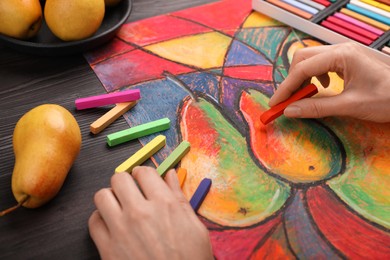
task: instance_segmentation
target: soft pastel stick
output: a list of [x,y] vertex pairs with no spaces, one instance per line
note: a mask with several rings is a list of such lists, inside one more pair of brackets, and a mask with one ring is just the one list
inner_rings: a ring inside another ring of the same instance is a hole
[[180,168],[180,166],[177,170],[177,176],[179,181],[180,187],[183,187],[183,185],[187,175],[187,170],[184,168]]
[[360,21],[356,19],[342,13],[335,13],[334,16],[345,21],[360,27],[375,34],[379,36],[383,34],[384,32],[384,31],[377,28],[366,23]]
[[[363,2],[370,5],[377,7],[386,11],[390,12],[390,6],[386,4],[381,3],[373,0],[360,0]],[[390,4],[390,1],[389,2]]]
[[190,200],[190,204],[195,212],[197,212],[205,198],[209,191],[212,183],[211,179],[205,178],[201,181],[201,182]]
[[311,0],[298,0],[298,1],[310,6],[318,10],[322,10],[325,9],[325,6],[316,2],[315,2]]
[[272,107],[268,110],[263,113],[260,117],[261,122],[265,125],[283,114],[284,109],[289,105],[294,102],[304,98],[310,97],[319,92],[317,88],[314,84],[310,84],[294,93],[291,97],[284,101]]
[[90,125],[90,130],[93,134],[97,134],[104,130],[104,129],[126,112],[130,109],[136,105],[137,101],[133,101],[131,102],[119,103],[115,105],[115,107],[111,109],[101,117],[95,121]]
[[389,18],[390,18],[390,13],[384,10],[374,6],[368,4],[361,1],[355,0],[350,0],[350,3],[360,7],[362,8],[373,12],[386,17]]
[[375,40],[379,37],[378,35],[364,29],[351,23],[345,21],[339,18],[334,16],[331,16],[326,19],[327,20],[333,23],[345,28],[346,29],[358,34],[359,34],[369,39],[374,41]]
[[380,50],[383,52],[389,55],[390,55],[390,47],[385,46]]
[[115,173],[126,172],[130,173],[134,167],[141,165],[144,162],[148,159],[159,150],[166,145],[166,137],[162,135],[159,135],[153,139],[124,162],[118,166],[115,170]]
[[346,36],[350,38],[366,45],[370,45],[373,41],[359,34],[353,32],[338,25],[328,21],[329,20],[325,20],[321,22],[321,25],[336,32]]
[[160,176],[164,176],[167,171],[172,168],[187,154],[190,149],[190,143],[187,141],[182,141],[176,148],[156,169]]
[[318,10],[303,3],[293,0],[281,0],[284,2],[293,6],[302,10],[311,14],[314,14],[318,13]]
[[152,134],[158,132],[169,129],[170,127],[170,121],[168,118],[164,118],[158,120],[147,123],[132,127],[128,129],[124,130],[108,135],[107,136],[107,142],[110,147],[114,146],[134,139]]
[[314,0],[314,2],[316,2],[325,6],[326,7],[330,6],[331,4],[329,1],[325,0]]
[[377,1],[387,5],[390,5],[390,0],[377,0]]
[[345,8],[341,8],[340,12],[350,16],[363,22],[367,23],[380,29],[386,31],[390,29],[390,26],[386,25],[387,24],[382,23],[370,18],[355,12]]
[[368,17],[386,24],[386,25],[390,25],[390,18],[388,18],[379,14],[373,12],[355,5],[351,4],[347,4],[347,8],[358,13]]
[[267,0],[267,2],[269,2],[279,7],[297,15],[303,18],[308,19],[312,18],[313,15],[300,9],[290,5],[284,2],[277,0]]
[[107,105],[126,102],[135,101],[139,99],[140,99],[140,90],[138,89],[130,89],[132,90],[127,90],[113,93],[105,94],[94,96],[76,99],[75,102],[76,109],[80,110],[85,109],[97,107]]

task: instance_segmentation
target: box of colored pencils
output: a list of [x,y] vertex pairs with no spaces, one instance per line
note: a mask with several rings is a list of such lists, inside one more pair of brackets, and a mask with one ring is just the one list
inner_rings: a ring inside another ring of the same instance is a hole
[[332,44],[354,41],[362,45],[371,53],[386,63],[390,65],[390,0],[252,0],[253,9],[308,34],[325,42]]

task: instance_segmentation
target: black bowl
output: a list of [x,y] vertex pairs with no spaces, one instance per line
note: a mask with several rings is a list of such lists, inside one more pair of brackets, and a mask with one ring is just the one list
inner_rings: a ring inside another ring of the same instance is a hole
[[92,36],[83,40],[66,42],[59,39],[51,32],[44,21],[40,30],[36,36],[27,40],[21,40],[1,35],[0,36],[0,40],[4,45],[19,51],[32,54],[47,56],[57,56],[81,53],[97,47],[111,40],[117,33],[120,28],[127,20],[130,15],[132,7],[132,0],[123,0],[115,7],[106,8],[104,19],[98,31]]

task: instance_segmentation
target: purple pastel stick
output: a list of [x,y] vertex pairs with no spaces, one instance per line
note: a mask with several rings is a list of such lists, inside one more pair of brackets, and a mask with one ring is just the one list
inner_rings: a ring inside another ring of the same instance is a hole
[[201,181],[201,182],[190,200],[190,203],[195,212],[197,212],[202,203],[209,191],[212,183],[211,179],[205,178]]
[[138,89],[130,89],[132,90],[127,90],[123,91],[100,95],[83,98],[76,99],[75,101],[76,109],[79,110],[107,105],[126,102],[134,101],[140,99],[140,90]]

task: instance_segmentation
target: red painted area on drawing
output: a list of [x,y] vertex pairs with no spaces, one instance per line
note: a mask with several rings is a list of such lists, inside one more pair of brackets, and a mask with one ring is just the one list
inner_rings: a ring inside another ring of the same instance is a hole
[[307,199],[310,211],[318,227],[329,242],[343,253],[347,258],[354,259],[360,258],[379,259],[387,259],[390,254],[390,235],[384,231],[368,223],[349,210],[329,192],[324,187],[316,187],[308,190],[307,195]]

